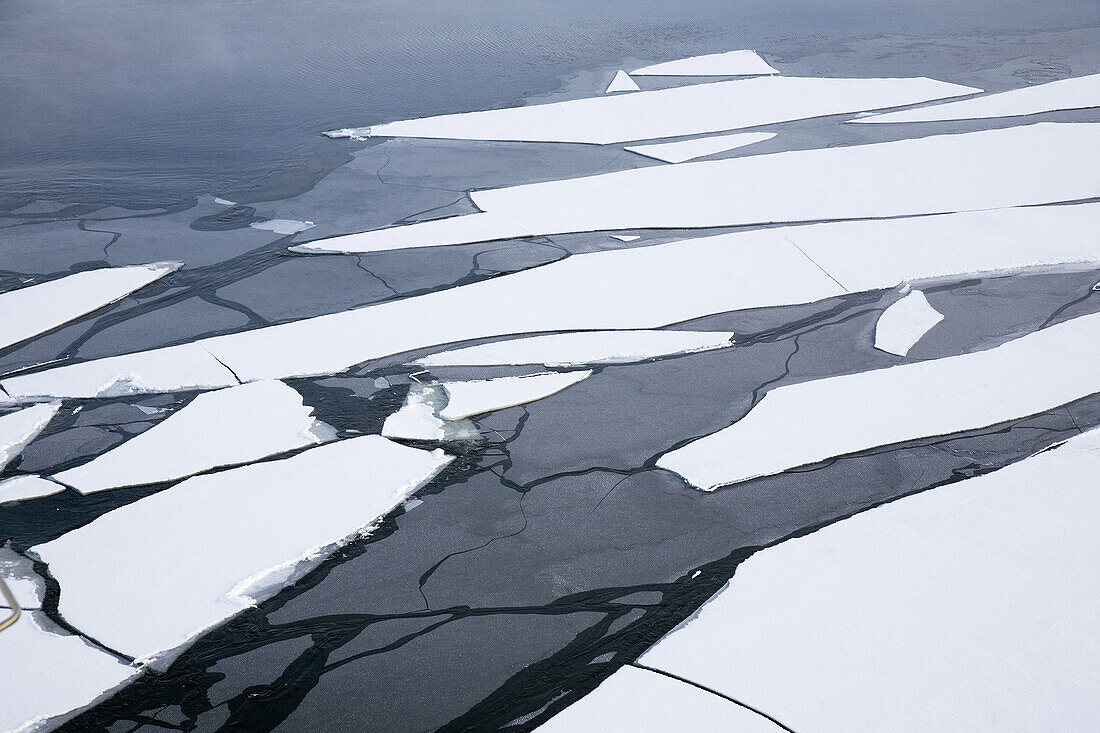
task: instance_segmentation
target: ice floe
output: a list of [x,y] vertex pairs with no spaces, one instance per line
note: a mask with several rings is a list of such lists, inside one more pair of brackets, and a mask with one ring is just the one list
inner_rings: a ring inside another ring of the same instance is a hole
[[1095,430],[996,472],[904,498],[758,552],[740,566],[729,585],[690,619],[644,654],[638,662],[693,681],[765,711],[794,730],[853,732],[898,729],[933,731],[1091,730],[1100,725],[1100,709],[1093,690],[1100,675],[1100,637],[1096,633],[1100,579],[1095,558],[1100,550],[1095,529],[1100,517],[1096,477],[1100,472],[1100,430]]
[[116,301],[182,267],[182,262],[164,262],[135,266],[97,269],[77,273],[39,284],[0,293],[0,348],[11,346],[85,315]]
[[281,382],[264,380],[198,395],[186,406],[160,423],[85,464],[56,474],[54,479],[85,494],[114,488],[175,480],[215,468],[247,463],[276,454],[317,444],[335,438],[335,429],[311,417],[312,409],[304,404],[298,392]]
[[278,234],[286,235],[293,234],[310,229],[314,226],[314,222],[283,219],[270,219],[249,224],[249,226],[256,229],[272,231]]
[[929,304],[925,295],[919,290],[914,290],[889,306],[881,315],[876,324],[874,336],[874,345],[876,349],[904,357],[921,337],[945,317]]
[[1071,78],[940,105],[862,117],[850,121],[862,124],[920,122],[1021,116],[1053,111],[1100,107],[1100,73],[1086,76]]
[[1026,126],[843,147],[795,151],[634,169],[593,176],[471,192],[470,197],[481,213],[318,240],[296,247],[295,251],[364,252],[573,232],[651,228],[688,228],[884,217],[957,212],[1087,199],[1100,195],[1100,181],[1089,166],[1080,165],[1081,150],[1100,149],[1100,123],[1043,123]]
[[739,76],[779,74],[779,71],[769,65],[753,50],[736,50],[732,51],[690,57],[643,67],[630,72],[635,75],[664,76]]
[[640,235],[610,235],[611,238],[621,242],[626,243],[636,241],[641,238]]
[[620,668],[595,689],[536,729],[537,733],[576,733],[580,732],[621,733],[697,733],[701,731],[735,731],[739,733],[780,733],[784,730],[765,717],[716,694],[656,672],[628,665]]
[[328,132],[328,137],[399,137],[605,144],[717,132],[800,119],[902,106],[972,94],[982,90],[921,77],[856,79],[768,76],[595,97],[501,109],[441,115]]
[[104,514],[85,526],[32,549],[62,588],[59,611],[66,621],[106,646],[144,661],[163,662],[196,635],[269,596],[298,577],[335,548],[360,533],[431,478],[451,460],[442,451],[426,452],[394,443],[379,436],[365,436],[322,445],[291,457],[190,478],[175,486]]
[[237,202],[235,202],[221,198],[215,197],[213,202],[218,205],[229,206],[235,206]]
[[0,481],[0,504],[47,496],[63,491],[66,487],[52,480],[36,475],[27,475],[14,477]]
[[48,424],[60,407],[60,402],[36,405],[0,416],[0,469],[2,469],[18,455],[28,443],[34,439]]
[[457,420],[478,415],[513,406],[530,403],[553,395],[591,376],[592,372],[587,370],[575,372],[543,374],[468,381],[446,382],[442,385],[447,392],[448,402],[438,415],[445,420]]
[[[45,592],[45,580],[34,571],[31,559],[14,552],[9,546],[0,547],[0,576],[19,607],[24,610],[31,610],[40,608]],[[6,598],[0,595],[0,608],[11,608]]]
[[625,150],[647,157],[669,163],[678,163],[742,147],[773,138],[777,133],[743,133],[694,139],[669,143],[639,146],[626,146]]
[[593,331],[543,335],[502,341],[440,352],[420,359],[415,363],[426,367],[441,366],[482,366],[539,364],[550,367],[565,367],[600,364],[628,363],[666,356],[727,347],[731,345],[734,337],[732,332],[626,330],[622,331]]
[[446,424],[437,414],[438,410],[445,401],[445,396],[441,387],[434,385],[412,385],[404,403],[397,411],[387,417],[380,432],[384,437],[414,440],[439,441],[446,439]]
[[677,472],[695,487],[708,490],[878,446],[983,427],[1056,407],[1100,390],[1100,373],[1094,361],[1100,344],[1100,314],[1092,314],[1057,324],[985,351],[800,383],[771,390],[747,415],[733,425],[661,456],[656,465]]
[[553,331],[656,328],[719,312],[811,302],[850,292],[892,287],[904,281],[975,272],[996,272],[1032,266],[1100,261],[1100,243],[1093,234],[1100,226],[1100,203],[997,210],[877,221],[844,222],[765,229],[573,256],[558,262],[464,286],[329,315],[201,340],[190,344],[52,368],[0,380],[0,385],[14,400],[36,397],[94,397],[106,389],[155,392],[228,386],[243,381],[336,373],[372,359],[474,339]]
[[619,69],[614,78],[605,91],[606,94],[618,92],[627,92],[640,91],[640,87],[634,81],[625,71]]

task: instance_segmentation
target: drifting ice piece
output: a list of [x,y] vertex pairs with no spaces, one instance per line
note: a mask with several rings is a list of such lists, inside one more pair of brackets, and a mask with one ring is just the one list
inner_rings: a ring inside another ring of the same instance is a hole
[[737,76],[778,74],[780,72],[767,64],[758,54],[750,50],[738,50],[734,51],[690,57],[643,67],[630,72],[635,75],[664,76]]
[[273,455],[320,443],[335,437],[335,431],[326,424],[311,418],[312,408],[304,405],[302,398],[294,389],[278,381],[260,381],[196,396],[189,404],[157,425],[83,465],[57,474],[53,478],[86,494],[108,489],[174,480],[212,469],[251,462]]
[[395,444],[379,436],[366,436],[323,445],[288,458],[199,476],[115,510],[48,543],[32,548],[64,589],[58,610],[69,623],[111,648],[147,661],[167,661],[170,652],[188,644],[196,635],[270,596],[396,506],[450,462],[442,451],[427,452]]
[[286,235],[293,234],[310,229],[314,226],[314,222],[282,219],[271,219],[260,222],[254,222],[249,225],[252,228],[271,231],[279,234]]
[[1061,80],[951,103],[922,108],[868,116],[849,121],[861,124],[919,122],[1020,116],[1053,111],[1100,107],[1100,73],[1086,76]]
[[770,391],[746,416],[729,427],[665,454],[657,462],[657,466],[676,472],[694,486],[708,490],[878,446],[983,427],[1056,407],[1100,390],[1100,371],[1094,362],[1100,343],[1100,313],[1060,323],[985,351],[785,386]]
[[617,92],[625,92],[640,91],[640,88],[628,74],[624,70],[619,70],[605,91],[605,94]]
[[0,481],[0,504],[51,495],[63,491],[66,487],[51,480],[37,475],[18,476]]
[[508,340],[436,353],[418,360],[417,364],[427,367],[440,366],[479,366],[539,364],[550,367],[569,367],[597,364],[616,364],[636,362],[659,357],[722,348],[732,345],[734,334],[729,332],[657,331],[628,331],[596,331],[555,334]]
[[740,133],[729,135],[694,139],[678,142],[640,146],[627,146],[625,150],[647,157],[669,163],[678,163],[742,147],[773,138],[777,133]]
[[0,416],[0,471],[22,451],[24,447],[42,431],[60,408],[60,403],[54,403],[37,405]]
[[1100,708],[1093,692],[1100,673],[1100,637],[1095,633],[1100,607],[1100,575],[1095,559],[1100,548],[1095,530],[1100,514],[1096,478],[1100,473],[1100,430],[1095,429],[1060,446],[986,475],[904,498],[758,552],[741,565],[729,585],[687,622],[655,645],[638,661],[726,694],[769,713],[796,731],[842,732],[893,730],[901,720],[905,729],[926,731],[1095,730],[1100,723]]
[[925,78],[875,79],[809,78],[772,76],[701,84],[493,110],[442,115],[328,132],[329,137],[401,137],[604,144],[717,132],[793,120],[895,107],[973,94],[982,90]]
[[0,349],[19,343],[108,305],[182,267],[182,262],[166,262],[128,267],[107,268],[81,272],[43,283],[0,294]]
[[631,242],[640,239],[640,235],[610,235],[611,238],[625,243]]
[[442,388],[437,385],[413,385],[408,393],[405,404],[396,412],[386,418],[381,433],[384,437],[431,441],[440,441],[445,439],[445,422],[437,416],[437,406],[443,402]]
[[[20,608],[24,610],[40,608],[42,600],[45,595],[45,580],[34,572],[32,560],[16,553],[7,546],[2,546],[0,550],[0,575]],[[0,593],[0,608],[7,609],[10,605],[4,595]],[[0,613],[0,618],[4,618],[7,614]]]
[[933,308],[928,302],[923,292],[914,290],[888,307],[880,316],[875,328],[874,345],[876,349],[904,357],[921,337],[945,317]]
[[710,692],[655,672],[628,665],[620,668],[590,693],[558,714],[537,729],[537,733],[575,733],[579,731],[598,731],[602,733],[695,733],[699,731],[735,731],[739,733],[780,733],[784,730],[765,717]]
[[559,374],[545,374],[472,381],[448,382],[442,385],[449,397],[447,404],[439,413],[440,418],[451,421],[482,414],[505,408],[532,402],[548,397],[591,376],[591,370]]

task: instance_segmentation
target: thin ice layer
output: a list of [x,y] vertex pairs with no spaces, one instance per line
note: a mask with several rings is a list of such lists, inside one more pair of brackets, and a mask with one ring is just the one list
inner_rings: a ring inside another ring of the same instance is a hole
[[881,315],[876,324],[874,336],[874,345],[876,349],[904,357],[922,336],[942,320],[944,316],[929,304],[923,292],[914,290],[890,305]]
[[329,132],[329,136],[378,136],[604,144],[717,132],[793,120],[887,108],[968,95],[982,90],[925,78],[881,78],[861,79],[784,77],[772,76],[710,83],[493,110],[460,113],[391,122],[369,127]]
[[726,347],[732,345],[734,334],[730,332],[628,330],[624,331],[590,331],[555,334],[513,339],[435,353],[420,359],[416,363],[426,367],[451,366],[481,366],[539,364],[550,367],[566,367],[599,364],[629,363],[654,358]]
[[182,267],[182,262],[164,262],[136,266],[98,269],[82,272],[0,294],[0,349],[16,344],[106,306]]
[[54,402],[35,405],[31,407],[0,415],[0,469],[2,469],[18,455],[48,424],[60,407],[60,403]]
[[449,398],[445,407],[438,413],[444,420],[457,420],[539,400],[557,393],[591,376],[592,371],[543,374],[468,381],[446,382],[442,384]]
[[770,66],[753,50],[736,50],[732,51],[690,57],[643,67],[630,72],[635,75],[666,76],[738,76],[779,74],[778,70]]
[[730,584],[691,619],[655,645],[639,661],[706,686],[765,711],[796,731],[848,732],[904,729],[918,731],[1085,731],[1100,726],[1100,707],[1094,690],[1100,675],[1100,638],[1095,631],[1100,609],[1100,572],[1097,564],[1100,499],[1095,480],[1100,471],[1100,431],[1095,429],[1058,447],[987,475],[906,497],[757,553],[739,566]]
[[[846,222],[750,231],[644,247],[572,256],[555,263],[461,287],[349,311],[198,341],[186,348],[205,356],[229,378],[228,364],[242,381],[335,373],[362,362],[414,350],[481,338],[550,331],[655,328],[719,312],[811,302],[850,292],[893,287],[902,281],[977,272],[998,272],[1031,266],[1100,261],[1100,243],[1093,234],[1100,226],[1100,204],[1034,207],[868,222]],[[101,385],[125,378],[127,386],[162,391],[208,387],[205,362],[177,358],[179,346],[40,371],[2,380],[0,386],[16,398],[49,395],[77,397],[96,396]]]
[[1100,391],[1100,372],[1095,362],[1100,344],[1100,313],[1057,324],[985,351],[785,386],[769,391],[747,415],[733,425],[661,456],[656,465],[682,475],[691,485],[708,490],[867,449],[915,439],[974,429],[1047,410]]
[[303,404],[301,394],[281,382],[265,380],[198,395],[186,406],[160,423],[85,464],[56,474],[53,478],[86,494],[114,488],[175,480],[215,468],[243,464],[273,455],[320,443],[335,436],[333,428],[312,418],[312,408]]
[[683,141],[651,145],[624,147],[625,150],[647,157],[669,163],[679,163],[742,147],[773,138],[777,133],[745,133],[692,139]]
[[782,733],[782,729],[765,717],[712,693],[653,671],[627,665],[616,671],[595,689],[536,729],[537,733],[576,733],[586,731],[605,733],[697,733],[701,731],[735,731],[739,733]]
[[640,91],[640,88],[628,74],[624,70],[619,70],[605,91],[608,94],[618,92],[627,92]]
[[1085,76],[1066,79],[950,103],[858,118],[850,121],[863,124],[918,122],[1021,116],[1061,110],[1068,110],[1100,107],[1100,73]]
[[0,503],[19,501],[51,495],[63,491],[66,487],[50,479],[35,475],[25,475],[14,477],[0,481]]
[[89,524],[33,549],[63,589],[59,609],[66,621],[111,648],[141,659],[155,659],[187,644],[196,635],[280,590],[301,572],[377,520],[435,475],[450,459],[440,451],[427,452],[395,444],[377,435],[326,444],[287,458],[195,477],[103,515]]

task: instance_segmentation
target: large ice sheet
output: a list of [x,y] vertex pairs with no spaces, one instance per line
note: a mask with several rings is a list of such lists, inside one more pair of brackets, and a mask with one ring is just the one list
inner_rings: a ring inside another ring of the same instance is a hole
[[982,90],[925,78],[875,79],[807,78],[769,76],[596,97],[502,109],[460,113],[391,122],[364,128],[328,132],[328,136],[384,136],[541,142],[564,142],[604,144],[724,131],[807,118],[887,108],[968,95]]
[[639,87],[629,75],[624,70],[619,70],[612,81],[606,89],[605,93],[641,91]]
[[781,733],[782,729],[767,718],[720,696],[656,672],[625,665],[615,672],[590,693],[558,714],[535,730],[539,733],[696,733],[702,731],[734,731],[738,733]]
[[1100,149],[1100,124],[1081,123],[1043,124],[843,147],[796,151],[628,170],[586,177],[472,192],[471,199],[483,213],[366,232],[302,245],[296,251],[371,251],[570,232],[648,228],[683,228],[888,217],[956,212],[1088,199],[1100,195],[1100,180],[1090,166],[1081,165],[1081,151]]
[[1100,471],[1100,431],[1094,430],[1064,444],[996,472],[901,499],[759,552],[741,564],[729,585],[690,620],[655,645],[639,661],[702,684],[765,711],[794,730],[851,733],[903,729],[926,731],[1084,731],[1100,727],[1100,706],[1094,693],[1100,670],[1098,535],[1100,500],[1096,479]]
[[416,363],[426,367],[451,366],[481,366],[539,364],[550,367],[569,367],[586,365],[627,363],[665,356],[722,348],[732,345],[734,334],[730,332],[626,330],[622,331],[589,331],[554,334],[507,340],[439,352],[419,359]]
[[60,402],[39,404],[0,416],[0,471],[23,450],[22,449],[42,431],[60,408]]
[[747,415],[733,425],[663,455],[656,464],[682,475],[691,485],[708,490],[878,446],[977,428],[1050,409],[1100,390],[1100,369],[1096,369],[1096,356],[1100,347],[1100,314],[1092,314],[1058,324],[985,351],[785,386],[769,391]]
[[138,674],[139,670],[123,663],[111,655],[92,646],[79,637],[67,634],[54,627],[37,612],[25,612],[13,626],[0,633],[0,702],[0,730],[24,732],[51,727],[49,720],[89,706]]
[[194,342],[186,353],[204,355],[208,361],[179,357],[179,346],[40,371],[0,380],[0,386],[19,400],[35,396],[95,397],[102,385],[122,381],[128,388],[161,391],[209,387],[219,374],[232,378],[224,362],[244,381],[335,373],[362,362],[408,351],[486,337],[568,330],[655,328],[718,312],[810,302],[852,291],[892,287],[905,280],[974,272],[995,272],[1036,265],[1100,261],[1100,243],[1094,235],[1100,225],[1100,204],[1012,209],[867,222],[848,222],[769,229],[672,242],[653,246],[572,256],[559,262],[465,286],[368,307]]
[[876,324],[874,338],[874,348],[904,357],[921,337],[945,317],[933,308],[928,302],[924,293],[919,290],[913,290],[887,308],[881,315]]
[[446,382],[442,384],[449,398],[445,407],[438,413],[444,420],[457,420],[539,400],[561,391],[591,376],[592,371],[586,370],[575,372],[542,374],[481,380]]
[[897,123],[989,118],[1019,116],[1055,111],[1100,107],[1100,73],[1085,76],[1066,79],[950,103],[858,118],[850,121],[858,123]]
[[215,468],[247,463],[269,456],[320,443],[335,437],[335,430],[310,416],[312,411],[294,389],[278,381],[264,380],[198,395],[186,406],[157,425],[83,465],[56,474],[53,478],[86,494],[114,488],[174,480]]
[[163,262],[136,266],[98,269],[78,273],[35,285],[0,294],[0,349],[13,345],[61,325],[116,301],[182,267],[182,262]]
[[727,52],[703,55],[685,58],[643,67],[630,72],[637,75],[664,76],[738,76],[779,74],[778,70],[770,66],[753,50],[736,50]]
[[395,444],[377,435],[325,444],[289,458],[198,476],[116,510],[33,550],[61,585],[60,613],[71,624],[111,648],[150,662],[187,644],[196,635],[274,593],[337,546],[360,533],[433,476],[451,460],[440,451],[427,452]]
[[0,481],[0,504],[51,495],[63,491],[66,487],[47,478],[35,475],[27,475],[14,477]]
[[646,157],[670,163],[678,163],[742,147],[773,138],[777,133],[740,133],[728,135],[699,138],[669,143],[638,146],[628,146],[624,149]]

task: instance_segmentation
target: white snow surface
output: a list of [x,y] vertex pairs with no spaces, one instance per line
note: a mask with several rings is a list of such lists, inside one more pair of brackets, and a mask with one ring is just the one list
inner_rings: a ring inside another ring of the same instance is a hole
[[445,420],[453,421],[543,399],[563,390],[591,376],[591,370],[574,372],[542,374],[467,381],[443,382],[442,386],[446,391],[449,399],[445,407],[439,412],[439,416]]
[[889,306],[880,316],[876,324],[874,336],[874,348],[904,357],[914,345],[930,330],[944,318],[943,314],[935,310],[928,302],[923,292],[919,290],[914,290]]
[[182,262],[162,262],[152,264],[91,270],[77,273],[43,283],[6,292],[0,294],[0,348],[11,346],[62,325],[114,302],[182,267]]
[[666,356],[729,347],[735,335],[731,332],[636,330],[620,331],[587,331],[545,335],[513,339],[440,352],[419,359],[416,363],[425,367],[442,366],[482,366],[539,364],[549,367],[570,367],[586,365],[628,363]]
[[2,469],[18,455],[48,424],[60,407],[60,402],[39,404],[0,416],[0,469]]
[[647,228],[690,228],[889,217],[958,212],[1080,200],[1100,195],[1100,180],[1090,166],[1081,165],[1081,151],[1100,149],[1100,123],[1042,123],[1033,125],[851,146],[795,151],[633,169],[585,177],[471,192],[470,197],[481,213],[318,240],[293,248],[301,252],[363,252],[574,232]]
[[782,729],[766,718],[719,696],[653,671],[628,665],[620,668],[584,697],[563,710],[535,730],[539,733],[698,733],[702,731],[729,731],[739,733],[782,733]]
[[314,226],[314,222],[310,221],[303,221],[284,219],[271,219],[259,222],[254,222],[249,225],[252,228],[271,231],[279,234],[286,235],[293,234],[310,229]]
[[636,75],[663,76],[738,76],[779,74],[779,71],[769,65],[753,50],[736,50],[732,51],[690,57],[643,67],[630,72]]
[[[26,610],[39,608],[45,593],[45,580],[34,572],[31,560],[14,552],[9,546],[2,546],[0,550],[0,576],[15,599],[20,608]],[[0,609],[10,608],[6,598],[0,593]],[[6,618],[8,614],[0,611],[0,618]]]
[[879,78],[859,79],[767,76],[594,97],[501,109],[441,115],[328,132],[331,137],[385,136],[454,139],[605,144],[718,132],[800,119],[901,106],[973,94],[980,89],[924,78]]
[[1100,204],[1004,209],[937,216],[782,227],[572,256],[562,261],[460,287],[348,311],[198,341],[188,344],[48,369],[0,380],[0,386],[16,399],[48,396],[93,397],[118,380],[130,391],[171,391],[207,388],[237,383],[226,364],[244,381],[337,373],[361,362],[409,351],[487,337],[569,330],[651,329],[725,311],[812,302],[850,292],[893,287],[904,281],[976,272],[993,273],[1033,266],[1100,262]]
[[195,636],[278,591],[341,544],[367,528],[431,478],[451,460],[442,451],[426,452],[397,444],[378,436],[364,436],[323,445],[287,458],[190,478],[175,486],[104,514],[89,524],[30,550],[45,562],[64,590],[58,610],[70,624],[110,647],[152,664],[188,644]]
[[0,481],[0,504],[51,495],[63,491],[66,487],[51,480],[37,475],[17,476]]
[[625,71],[619,70],[605,91],[605,94],[620,92],[627,92],[640,91],[640,87],[636,83]]
[[197,395],[190,403],[158,424],[87,463],[57,474],[53,478],[86,494],[115,488],[175,480],[215,468],[248,463],[276,454],[321,443],[335,438],[335,431],[329,426],[311,417],[312,410],[294,389],[278,381],[264,380]]
[[641,238],[640,235],[610,235],[611,238],[621,242],[627,243],[635,241]]
[[669,163],[678,163],[735,149],[773,138],[777,133],[759,133],[753,132],[700,138],[668,143],[638,146],[626,146],[625,150],[647,157]]
[[1100,107],[1100,73],[1085,76],[1070,78],[949,103],[889,113],[866,116],[849,121],[862,124],[919,122],[1020,116],[1055,111]]
[[445,422],[437,416],[436,402],[442,402],[442,395],[435,397],[440,388],[434,386],[425,388],[413,386],[410,390],[402,407],[386,418],[381,433],[385,437],[415,440],[440,441],[446,439]]
[[1100,313],[1063,322],[984,351],[795,384],[771,390],[747,415],[731,426],[661,456],[656,465],[682,475],[691,485],[708,490],[874,447],[982,427],[1047,410],[1100,390],[1100,371],[1095,364],[1100,342]]
[[853,733],[903,729],[926,731],[1084,731],[1100,727],[1100,706],[1094,693],[1100,674],[1100,636],[1095,632],[1100,611],[1100,566],[1094,561],[1100,549],[1095,528],[1100,519],[1096,477],[1100,472],[1100,430],[1094,429],[1058,447],[989,474],[900,499],[758,552],[739,566],[731,582],[696,615],[652,647],[638,662],[686,678],[765,711],[794,730]]

